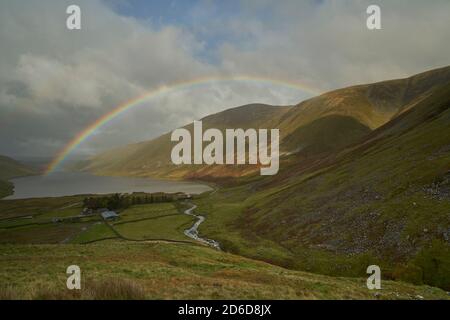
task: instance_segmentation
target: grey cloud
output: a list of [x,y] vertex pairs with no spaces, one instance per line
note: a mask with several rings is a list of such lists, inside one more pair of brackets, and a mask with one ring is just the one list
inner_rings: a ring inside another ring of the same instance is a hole
[[450,10],[450,1],[442,0],[425,2],[416,0],[377,1],[382,10],[382,31],[369,31],[366,27],[366,8],[374,1],[287,1],[268,2],[245,1],[251,10],[262,6],[270,9],[272,13],[272,21],[259,28],[254,27],[260,18],[252,16],[250,10],[247,18],[230,22],[238,32],[247,32],[254,35],[254,48],[243,52],[241,48],[230,43],[223,45],[220,51],[224,67],[247,71],[256,69],[271,75],[279,75],[296,79],[303,79],[321,88],[328,89],[359,83],[377,81],[406,76],[429,69],[450,64],[450,56],[446,53],[450,52],[450,29],[448,17]]
[[[70,32],[65,27],[65,9],[69,1],[45,1],[35,2],[1,2],[0,7],[0,41],[2,48],[0,63],[0,153],[17,154],[53,154],[85,127],[106,112],[123,102],[161,84],[198,76],[208,68],[195,60],[192,56],[199,47],[195,40],[181,30],[171,27],[155,30],[131,18],[120,17],[99,1],[76,1],[82,9],[83,24],[81,31]],[[118,142],[131,142],[121,132],[120,139],[106,137],[100,145],[104,148],[111,147]],[[136,138],[130,129],[130,139]],[[127,123],[132,129],[139,126]]]
[[[412,0],[378,1],[382,8],[383,30],[372,32],[365,28],[365,9],[370,1],[299,1],[295,0],[273,1],[242,1],[242,11],[233,16],[216,16],[208,20],[209,7],[195,8],[186,14],[201,20],[195,27],[184,29],[173,26],[155,28],[148,22],[120,16],[100,0],[76,0],[82,8],[83,26],[82,31],[70,32],[65,29],[65,8],[73,1],[1,1],[0,6],[0,43],[3,51],[0,57],[0,154],[52,155],[86,126],[121,103],[159,86],[206,76],[248,74],[307,83],[322,90],[360,83],[405,76],[431,68],[450,64],[450,32],[448,16],[450,2],[441,0],[429,2]],[[80,153],[90,153],[127,143],[151,138],[193,120],[224,109],[247,103],[258,102],[284,105],[299,102],[309,94],[280,86],[257,83],[212,83],[173,91],[169,94],[153,98],[123,114],[103,127],[76,151]],[[206,49],[204,38],[225,35],[223,42],[214,53],[217,63],[207,63],[201,57]],[[261,11],[270,12],[270,18],[259,15]]]

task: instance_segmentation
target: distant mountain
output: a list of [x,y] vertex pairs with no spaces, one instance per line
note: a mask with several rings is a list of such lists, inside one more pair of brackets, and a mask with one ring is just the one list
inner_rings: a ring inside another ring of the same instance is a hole
[[33,173],[33,170],[24,165],[17,161],[8,157],[0,155],[0,198],[10,194],[12,191],[13,187],[11,183],[7,181],[12,178],[29,175]]
[[[299,153],[308,157],[321,157],[358,142],[366,135],[408,110],[431,94],[434,89],[450,81],[450,66],[417,75],[409,78],[356,86],[333,91],[305,101],[293,107],[280,107],[257,104],[242,106],[211,115],[202,119],[204,128],[279,128],[281,137],[281,150],[284,155]],[[78,165],[76,169],[107,175],[119,175],[176,178],[190,178],[211,179],[241,176],[256,173],[258,169],[253,166],[174,166],[170,160],[171,149],[176,144],[170,141],[170,132],[153,140],[112,149]],[[185,126],[192,132],[192,124]]]
[[[172,148],[176,143],[170,141],[171,132],[152,140],[136,144],[132,144],[105,152],[78,166],[78,169],[94,172],[98,174],[113,175],[149,176],[154,177],[177,178],[182,178],[194,172],[208,169],[203,166],[174,166],[171,162],[170,156]],[[280,107],[261,104],[252,104],[227,110],[201,119],[203,124],[203,130],[210,128],[216,128],[220,129],[231,128],[271,128],[277,125],[281,120],[284,114],[289,111],[292,107]],[[244,170],[254,171],[253,167],[242,167],[238,169],[228,167],[216,168],[215,170],[219,171],[224,170],[223,174],[228,175],[241,174]],[[192,134],[194,125],[190,124],[185,126]]]

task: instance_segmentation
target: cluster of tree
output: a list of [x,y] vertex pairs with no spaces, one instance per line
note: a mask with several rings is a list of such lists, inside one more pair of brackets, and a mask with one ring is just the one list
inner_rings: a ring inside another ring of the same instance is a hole
[[84,207],[89,209],[96,210],[103,208],[108,208],[106,209],[113,210],[124,209],[132,205],[165,202],[174,201],[176,196],[172,195],[163,193],[156,193],[158,194],[153,194],[137,195],[133,194],[129,195],[114,194],[110,196],[89,197],[84,199],[83,202]]

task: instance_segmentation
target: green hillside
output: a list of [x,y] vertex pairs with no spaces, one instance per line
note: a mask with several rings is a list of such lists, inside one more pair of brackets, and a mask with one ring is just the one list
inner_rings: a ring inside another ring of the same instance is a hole
[[392,121],[376,130],[361,143],[341,151],[305,169],[299,163],[284,168],[277,176],[248,183],[229,189],[224,189],[208,198],[199,200],[200,209],[210,214],[201,232],[224,243],[228,250],[294,268],[336,275],[358,275],[364,272],[363,267],[369,263],[379,264],[394,279],[401,279],[418,283],[426,283],[450,289],[450,83],[435,90],[419,103]]
[[9,179],[17,177],[24,176],[31,174],[33,171],[29,168],[18,162],[8,157],[0,155],[0,198],[4,197],[12,193],[13,187],[12,183],[8,182]]
[[327,153],[339,150],[349,145],[357,142],[363,137],[369,134],[372,130],[351,117],[336,115],[326,116],[300,127],[284,138],[283,143],[285,149],[300,152],[305,155],[311,155]]

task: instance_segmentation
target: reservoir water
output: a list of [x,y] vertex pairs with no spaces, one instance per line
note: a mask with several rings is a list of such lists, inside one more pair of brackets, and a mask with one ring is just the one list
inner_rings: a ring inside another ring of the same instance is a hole
[[200,183],[185,181],[176,181],[149,179],[145,178],[115,177],[96,176],[88,173],[72,172],[57,172],[44,176],[31,176],[18,178],[10,180],[14,185],[14,194],[4,199],[18,199],[44,197],[54,197],[87,194],[131,193],[134,192],[145,192],[149,193],[156,192],[165,192],[170,193],[179,192],[183,192],[191,194],[198,194],[203,192],[213,190],[208,186]]

